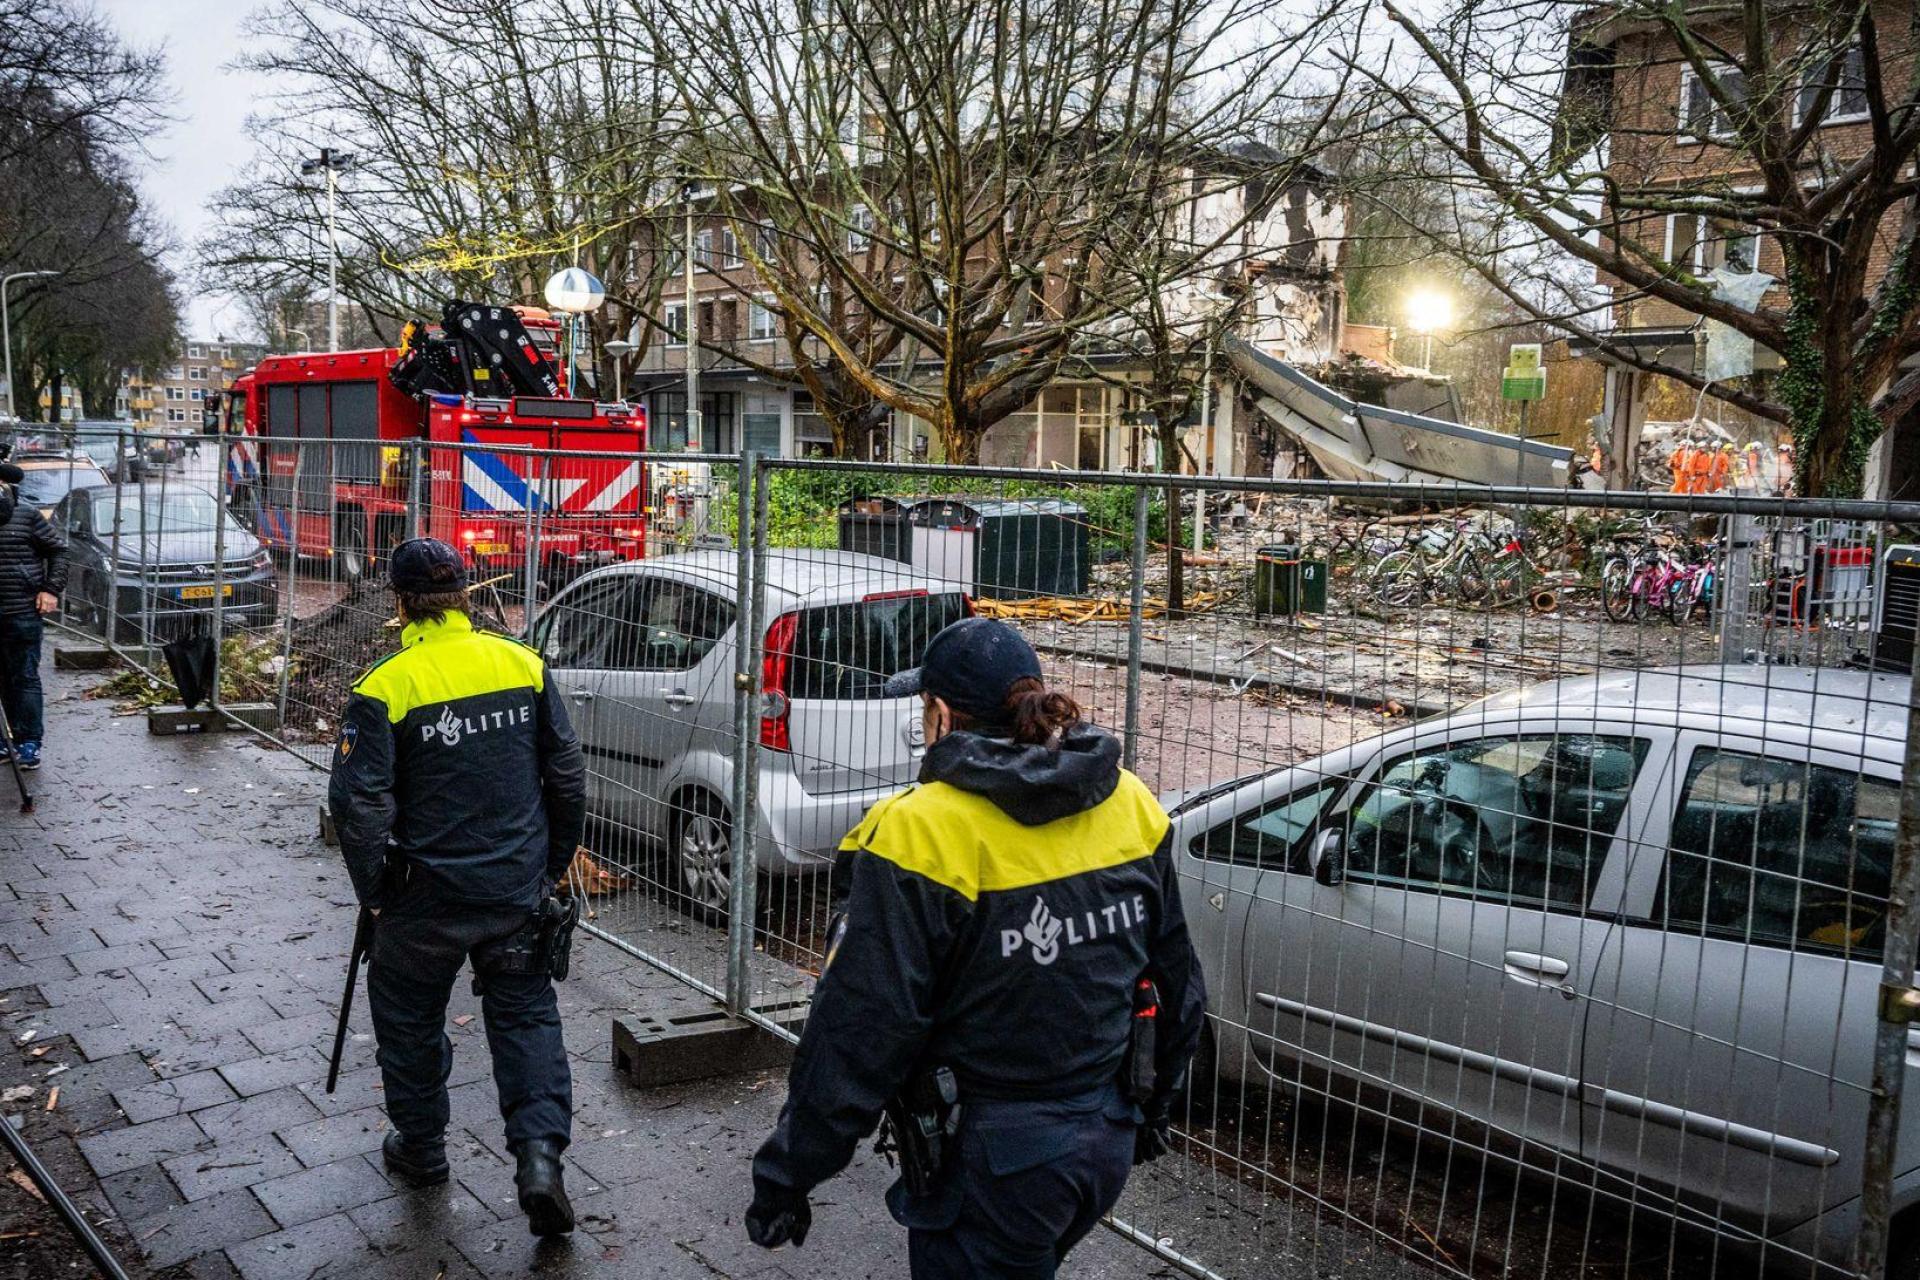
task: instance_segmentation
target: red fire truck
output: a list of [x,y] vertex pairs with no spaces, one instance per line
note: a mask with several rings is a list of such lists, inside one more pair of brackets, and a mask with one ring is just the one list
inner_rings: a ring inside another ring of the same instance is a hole
[[646,422],[642,407],[570,397],[556,359],[559,325],[543,311],[452,302],[438,327],[410,324],[399,348],[268,356],[233,382],[219,409],[234,440],[227,476],[237,508],[271,547],[299,556],[331,559],[342,578],[359,578],[414,529],[409,506],[422,505],[418,531],[464,548],[479,577],[522,570],[536,534],[542,575],[551,582],[603,563],[643,556],[646,531],[646,468],[634,455],[645,448]]

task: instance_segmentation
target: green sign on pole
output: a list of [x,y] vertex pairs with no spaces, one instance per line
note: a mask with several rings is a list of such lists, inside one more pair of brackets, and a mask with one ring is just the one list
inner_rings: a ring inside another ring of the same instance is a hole
[[1534,343],[1515,343],[1510,348],[1509,363],[1502,376],[1502,399],[1523,402],[1543,398],[1546,384],[1542,344]]

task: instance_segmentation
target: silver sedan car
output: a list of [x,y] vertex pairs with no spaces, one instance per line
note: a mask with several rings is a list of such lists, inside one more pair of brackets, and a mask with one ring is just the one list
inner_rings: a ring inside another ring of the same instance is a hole
[[[1177,808],[1175,836],[1189,921],[1210,980],[1212,1068],[1195,1090],[1356,1094],[1457,1140],[1752,1244],[1772,1262],[1847,1266],[1856,1229],[1885,915],[1899,810],[1908,677],[1768,667],[1689,667],[1550,682],[1284,769],[1189,797]],[[1920,1200],[1920,1104],[1904,1107],[1895,1206],[1905,1214]],[[1906,1096],[1920,1100],[1920,1035],[1916,1035]]]
[[[703,551],[614,565],[585,575],[556,597],[536,625],[533,638],[567,697],[587,761],[589,811],[601,821],[666,851],[685,905],[703,915],[725,908],[731,880],[730,801],[733,780],[736,557],[732,551]],[[920,700],[885,696],[886,677],[918,665],[928,639],[972,608],[961,588],[896,561],[837,550],[769,552],[762,660],[763,714],[759,719],[758,866],[776,872],[829,864],[839,841],[874,802],[914,780],[924,748]]]

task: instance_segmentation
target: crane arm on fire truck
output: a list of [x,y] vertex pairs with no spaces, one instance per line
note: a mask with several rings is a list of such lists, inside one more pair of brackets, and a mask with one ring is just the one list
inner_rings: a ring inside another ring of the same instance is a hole
[[418,398],[434,392],[487,397],[534,396],[561,396],[560,380],[553,366],[534,343],[529,332],[512,308],[452,299],[444,307],[439,332],[433,332],[419,320],[409,321],[402,333],[400,354],[389,372],[389,379],[402,391]]

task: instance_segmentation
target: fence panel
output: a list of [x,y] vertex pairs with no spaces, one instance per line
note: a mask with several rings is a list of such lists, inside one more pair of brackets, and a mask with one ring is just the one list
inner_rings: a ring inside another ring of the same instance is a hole
[[[382,561],[402,536],[445,536],[474,563],[476,621],[534,644],[566,694],[588,755],[592,825],[574,873],[596,932],[781,1035],[798,1033],[843,878],[836,845],[876,799],[916,780],[927,745],[919,701],[883,694],[941,626],[970,612],[1005,618],[1036,646],[1049,682],[1122,740],[1125,760],[1169,805],[1186,914],[1209,986],[1209,1037],[1179,1118],[1180,1149],[1135,1176],[1112,1225],[1186,1271],[1244,1278],[1327,1267],[1491,1275],[1738,1273],[1869,1271],[1915,1145],[1900,1114],[1917,879],[1911,664],[1920,556],[1920,507],[1703,497],[1210,479],[1196,546],[1197,480],[1094,474],[556,452],[501,447],[244,439],[67,501],[114,570],[69,580],[66,613],[135,646],[217,628],[232,698],[276,701],[281,742],[324,766],[351,680],[400,642]],[[179,551],[203,543],[202,578],[169,576]]]

